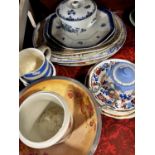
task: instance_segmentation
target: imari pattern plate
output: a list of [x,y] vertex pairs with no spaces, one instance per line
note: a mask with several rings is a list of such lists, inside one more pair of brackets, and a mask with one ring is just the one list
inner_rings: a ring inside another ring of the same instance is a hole
[[128,91],[123,92],[117,89],[115,89],[115,86],[112,79],[111,79],[109,75],[112,67],[116,64],[120,62],[122,62],[131,63],[131,62],[123,60],[117,59],[110,59],[97,64],[90,72],[90,74],[88,80],[88,86],[95,98],[99,105],[104,109],[110,108],[110,109],[118,111],[127,111],[134,110],[135,106],[135,92],[134,90]]

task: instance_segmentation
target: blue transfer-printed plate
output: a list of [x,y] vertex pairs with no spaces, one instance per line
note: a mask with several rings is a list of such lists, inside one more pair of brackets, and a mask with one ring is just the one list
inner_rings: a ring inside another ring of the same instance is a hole
[[78,34],[79,30],[78,30],[73,29],[71,26],[66,25],[62,25],[60,19],[55,15],[57,14],[52,14],[48,22],[46,23],[45,30],[44,34],[46,39],[50,42],[54,41],[60,46],[64,48],[73,49],[84,49],[97,46],[101,43],[105,42],[107,40],[114,34],[115,30],[115,28],[112,14],[111,13],[111,12],[105,9],[101,9],[103,10],[98,10],[97,15],[97,19],[96,21],[90,28],[86,29],[81,29],[83,30],[79,33]]
[[37,48],[43,44],[50,46],[51,50],[52,58],[51,56],[51,61],[59,64],[65,66],[84,66],[94,64],[104,60],[110,57],[119,51],[119,50],[123,45],[126,39],[126,37],[127,35],[125,26],[122,21],[117,15],[113,14],[115,25],[116,28],[115,31],[114,35],[111,37],[105,42],[96,47],[92,48],[84,49],[86,50],[82,49],[76,50],[78,49],[73,49],[63,48],[57,45],[56,44],[54,41],[48,43],[43,34],[45,23],[49,23],[47,21],[50,19],[51,15],[49,16],[44,20],[40,23],[38,23],[36,29],[34,30],[33,37],[33,46]]

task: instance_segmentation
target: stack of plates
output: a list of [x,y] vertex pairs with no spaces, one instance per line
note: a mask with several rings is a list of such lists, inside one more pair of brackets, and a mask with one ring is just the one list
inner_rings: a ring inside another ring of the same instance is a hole
[[106,59],[110,57],[116,53],[123,45],[126,39],[126,31],[125,27],[123,23],[119,17],[113,13],[103,8],[98,10],[97,15],[97,19],[94,25],[86,32],[80,33],[82,34],[76,33],[70,33],[65,31],[61,24],[60,20],[55,13],[48,16],[45,20],[38,24],[34,32],[33,37],[33,44],[36,48],[44,44],[50,46],[52,55],[51,61],[62,65],[69,66],[81,66],[93,64]]
[[89,70],[85,82],[91,92],[95,98],[98,104],[101,109],[101,113],[107,116],[118,119],[126,119],[133,118],[135,115],[135,91],[133,90],[123,92],[116,89],[115,88],[110,90],[109,85],[111,82],[108,74],[108,70],[112,68],[113,66],[114,65],[120,62],[131,63],[129,64],[135,65],[130,62],[125,60],[117,59],[108,59],[110,60],[105,60],[94,66]]

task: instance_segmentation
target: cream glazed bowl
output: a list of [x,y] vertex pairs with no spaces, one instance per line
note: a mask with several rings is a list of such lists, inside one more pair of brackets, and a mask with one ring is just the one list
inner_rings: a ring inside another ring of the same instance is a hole
[[46,148],[61,142],[64,141],[70,132],[72,128],[73,120],[72,116],[69,110],[68,106],[63,97],[54,92],[47,92],[41,91],[33,94],[26,98],[21,104],[19,110],[19,137],[22,142],[28,146],[32,148],[38,148],[36,149]]
[[65,30],[71,32],[77,32],[82,33],[80,32],[85,32],[87,28],[88,28],[94,24],[96,20],[97,9],[97,5],[91,0],[64,0],[64,1],[60,3],[56,10],[56,13],[57,15],[60,19]]

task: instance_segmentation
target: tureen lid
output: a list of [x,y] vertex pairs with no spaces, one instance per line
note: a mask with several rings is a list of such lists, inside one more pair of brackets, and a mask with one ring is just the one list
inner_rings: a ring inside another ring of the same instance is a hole
[[97,9],[97,7],[95,3],[91,0],[64,0],[64,1],[60,3],[56,10],[57,15],[61,18],[68,21],[78,21],[83,20],[91,16]]
[[113,77],[116,83],[117,83],[123,86],[129,86],[134,85],[135,81],[135,71],[134,66],[128,63],[120,63],[116,65],[113,70]]

